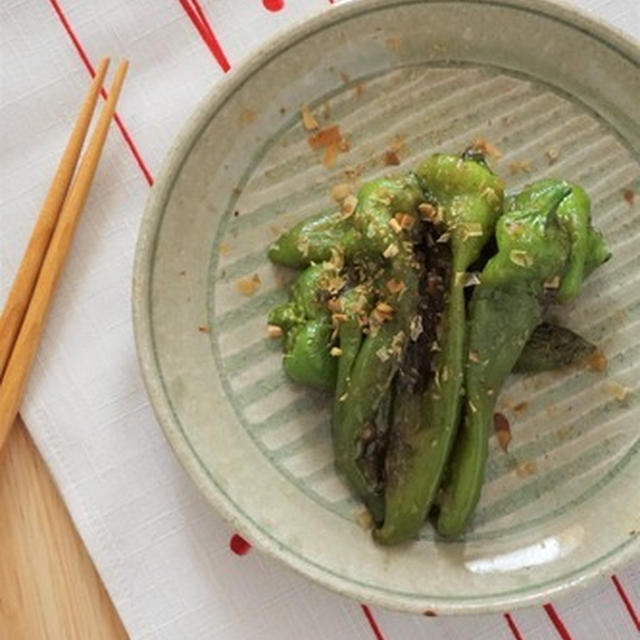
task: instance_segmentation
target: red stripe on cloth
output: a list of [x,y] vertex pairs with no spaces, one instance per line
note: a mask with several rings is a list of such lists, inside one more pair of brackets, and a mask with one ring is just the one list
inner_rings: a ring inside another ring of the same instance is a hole
[[[143,160],[130,134],[122,122],[117,113],[114,115],[114,119],[126,143],[134,157],[147,182],[150,187],[154,185],[154,179],[150,171]],[[106,97],[106,91],[105,93],[105,99]]]
[[640,619],[633,606],[630,599],[623,586],[619,580],[616,575],[612,575],[611,579],[623,603],[637,630],[640,631]]
[[562,640],[572,640],[572,637],[561,619],[552,604],[548,603],[544,605],[544,609],[555,628],[558,634]]
[[[87,54],[72,28],[66,16],[62,10],[57,0],[48,0],[69,37],[80,58],[92,77],[95,77],[95,70]],[[114,120],[126,144],[129,148],[150,187],[153,185],[154,180],[152,175],[142,158],[139,151],[127,129],[117,113],[114,116]],[[104,88],[101,88],[101,94],[106,100],[107,94]]]
[[229,62],[213,31],[204,11],[197,1],[193,0],[193,5],[187,0],[179,0],[181,5],[203,40],[222,69],[225,73],[229,71],[231,67]]
[[385,640],[385,639],[375,618],[369,607],[365,604],[361,604],[361,607],[374,635],[377,640]]
[[213,30],[206,14],[199,2],[196,0],[191,0],[194,7],[199,18],[207,31],[209,35],[215,37],[213,34]]
[[524,640],[513,618],[509,613],[504,613],[504,617],[511,632],[515,640]]

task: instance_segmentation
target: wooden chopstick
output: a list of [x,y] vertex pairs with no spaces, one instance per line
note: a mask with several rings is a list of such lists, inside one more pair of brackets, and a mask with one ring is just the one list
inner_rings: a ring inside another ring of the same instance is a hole
[[54,177],[39,214],[0,319],[0,380],[1,380],[11,351],[17,336],[25,314],[48,246],[77,163],[104,79],[109,63],[109,58],[103,58],[98,66],[95,77],[89,89]]
[[27,379],[42,333],[45,317],[66,259],[73,235],[93,179],[128,66],[124,60],[118,66],[105,104],[71,187],[62,207],[37,279],[27,310],[0,383],[0,450],[4,443],[16,416]]

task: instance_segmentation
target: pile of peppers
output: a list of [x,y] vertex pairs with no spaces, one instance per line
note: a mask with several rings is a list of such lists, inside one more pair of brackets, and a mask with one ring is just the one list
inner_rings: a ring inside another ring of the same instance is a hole
[[280,236],[268,253],[273,263],[303,270],[293,283],[290,302],[272,309],[267,320],[284,338],[283,368],[291,380],[333,393],[332,434],[336,467],[369,510],[374,524],[373,538],[386,546],[413,539],[431,513],[438,533],[451,538],[465,533],[481,493],[494,407],[503,384],[512,371],[541,371],[568,365],[589,355],[595,347],[569,330],[544,320],[549,305],[570,301],[578,295],[583,280],[610,256],[601,234],[592,227],[589,198],[579,186],[556,178],[535,182],[516,195],[505,197],[503,181],[489,168],[483,155],[472,149],[460,155],[436,154],[425,160],[413,171],[368,182],[337,211],[329,210],[305,220]]

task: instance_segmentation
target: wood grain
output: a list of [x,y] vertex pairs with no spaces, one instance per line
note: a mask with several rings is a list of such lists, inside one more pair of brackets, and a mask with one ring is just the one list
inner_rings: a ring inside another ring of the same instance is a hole
[[39,640],[46,639],[84,640],[88,638],[114,640],[126,639],[127,635],[45,466],[22,422],[18,419],[0,455],[0,638]]

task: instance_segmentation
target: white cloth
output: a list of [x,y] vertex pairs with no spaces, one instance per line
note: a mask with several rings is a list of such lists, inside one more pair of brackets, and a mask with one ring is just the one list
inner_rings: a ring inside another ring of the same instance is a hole
[[[507,617],[498,614],[471,618],[423,618],[373,608],[378,636],[359,604],[323,590],[255,550],[240,558],[229,550],[230,528],[202,498],[174,458],[154,418],[139,375],[134,348],[129,297],[135,238],[149,187],[122,135],[113,128],[51,312],[21,412],[61,491],[75,523],[132,638],[251,640],[297,638],[306,640],[353,639],[514,640],[543,640],[563,637],[546,611],[539,606],[511,613],[518,632],[511,629]],[[224,73],[176,0],[5,0],[0,7],[1,45],[0,303],[4,300],[89,79],[87,72],[55,9],[58,4],[93,63],[106,54],[127,57],[132,63],[118,111],[151,174],[156,173],[173,138],[194,107]],[[201,0],[211,25],[234,70],[247,50],[293,22],[332,8],[330,0],[287,0],[281,12],[267,11],[260,0]],[[573,640],[635,639],[639,630],[610,578],[603,578],[589,588],[553,602],[556,610]],[[572,0],[576,4],[637,37],[640,33],[639,0]],[[640,563],[621,569],[617,575],[636,611],[640,610]]]

